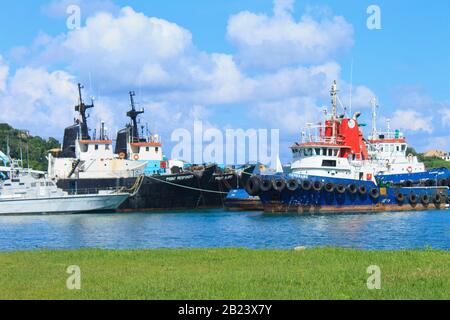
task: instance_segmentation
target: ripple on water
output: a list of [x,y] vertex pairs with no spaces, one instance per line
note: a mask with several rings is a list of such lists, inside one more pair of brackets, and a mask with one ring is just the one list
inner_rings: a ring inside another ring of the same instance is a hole
[[0,251],[44,249],[104,248],[113,249],[149,248],[201,248],[224,247],[269,248],[293,248],[297,246],[336,246],[350,248],[373,249],[397,249],[433,247],[439,249],[450,249],[450,211],[407,212],[372,214],[349,214],[306,216],[286,215],[267,215],[257,212],[230,212],[219,210],[179,213],[147,213],[91,215],[45,216],[12,216],[0,217]]

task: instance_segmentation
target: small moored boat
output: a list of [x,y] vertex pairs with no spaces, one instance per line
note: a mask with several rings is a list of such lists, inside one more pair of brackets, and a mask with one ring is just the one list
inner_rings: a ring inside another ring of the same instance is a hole
[[63,214],[86,213],[108,211],[114,211],[129,197],[129,193],[120,193],[112,191],[100,191],[96,194],[74,195],[70,195],[57,187],[53,181],[44,177],[36,177],[31,173],[11,171],[10,179],[3,181],[0,185],[0,215],[42,214]]

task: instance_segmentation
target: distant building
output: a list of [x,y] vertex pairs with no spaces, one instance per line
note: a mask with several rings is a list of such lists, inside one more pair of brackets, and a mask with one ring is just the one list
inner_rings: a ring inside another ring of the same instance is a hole
[[439,150],[431,150],[424,153],[424,157],[429,158],[440,158],[446,161],[450,161],[450,154],[447,152]]

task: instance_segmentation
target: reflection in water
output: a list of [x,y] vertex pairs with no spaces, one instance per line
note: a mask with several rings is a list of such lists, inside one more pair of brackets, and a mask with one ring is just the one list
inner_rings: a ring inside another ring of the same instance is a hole
[[450,249],[450,211],[442,211],[385,213],[381,214],[300,216],[266,215],[255,212],[230,212],[216,210],[200,212],[169,213],[89,215],[8,217],[0,217],[0,251],[39,249],[106,248],[111,249],[152,248],[196,248],[219,247],[276,248],[290,248],[301,245],[306,246],[335,246],[351,248],[379,249],[422,248],[429,246],[442,249]]

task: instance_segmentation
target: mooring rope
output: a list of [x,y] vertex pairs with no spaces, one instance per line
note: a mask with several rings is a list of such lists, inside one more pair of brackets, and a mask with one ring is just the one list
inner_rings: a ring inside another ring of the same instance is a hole
[[141,187],[144,180],[144,176],[142,175],[138,177],[131,188],[127,188],[123,187],[118,191],[119,193],[124,192],[132,193],[129,195],[132,197],[133,197],[137,194]]

